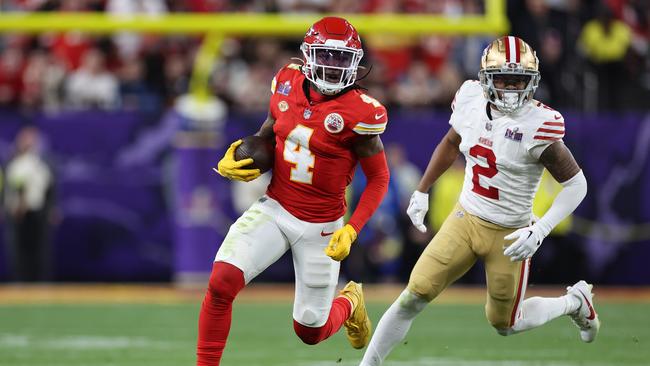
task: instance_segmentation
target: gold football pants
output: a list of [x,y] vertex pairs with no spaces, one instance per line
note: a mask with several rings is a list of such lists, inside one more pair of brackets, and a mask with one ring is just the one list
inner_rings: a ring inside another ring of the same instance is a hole
[[411,273],[408,288],[411,292],[429,301],[433,300],[447,287],[468,271],[480,257],[485,263],[487,288],[486,315],[489,322],[497,329],[507,329],[513,325],[527,286],[529,259],[522,262],[511,262],[509,257],[503,254],[503,249],[514,241],[503,240],[505,236],[517,229],[507,228],[488,222],[468,213],[460,204],[456,205],[438,232],[422,253]]

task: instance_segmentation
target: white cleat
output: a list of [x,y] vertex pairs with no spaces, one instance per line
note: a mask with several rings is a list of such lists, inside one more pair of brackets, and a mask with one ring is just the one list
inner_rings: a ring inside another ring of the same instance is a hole
[[567,287],[567,294],[571,294],[580,300],[581,306],[573,313],[569,314],[573,322],[580,330],[580,335],[583,342],[592,342],[597,336],[600,326],[600,322],[597,314],[594,308],[593,303],[592,285],[588,284],[583,279],[572,286]]

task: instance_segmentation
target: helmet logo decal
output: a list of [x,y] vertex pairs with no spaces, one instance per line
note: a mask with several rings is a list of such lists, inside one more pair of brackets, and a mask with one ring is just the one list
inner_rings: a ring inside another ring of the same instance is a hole
[[338,133],[342,131],[344,126],[344,121],[340,114],[336,113],[331,113],[325,118],[324,123],[324,125],[327,131],[331,133]]

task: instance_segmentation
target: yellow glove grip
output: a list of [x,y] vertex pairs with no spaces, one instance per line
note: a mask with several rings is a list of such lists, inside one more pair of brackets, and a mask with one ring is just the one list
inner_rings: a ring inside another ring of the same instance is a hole
[[346,258],[349,254],[352,243],[356,240],[357,236],[356,230],[350,225],[346,224],[344,227],[334,232],[330,241],[328,245],[325,249],[325,254],[337,261],[341,261]]
[[218,164],[216,170],[220,175],[229,179],[244,181],[248,182],[249,181],[255,179],[261,175],[260,169],[240,169],[243,167],[253,163],[253,159],[249,158],[235,161],[234,156],[235,149],[242,143],[241,139],[232,143]]

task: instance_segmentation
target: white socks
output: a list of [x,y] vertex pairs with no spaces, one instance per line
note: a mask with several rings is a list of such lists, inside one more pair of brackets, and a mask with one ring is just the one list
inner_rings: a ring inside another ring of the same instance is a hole
[[383,315],[379,322],[366,351],[360,366],[376,366],[380,365],[393,348],[404,339],[415,317],[424,309],[428,302],[405,289],[396,300]]
[[[426,306],[428,302],[405,289],[384,314],[378,324],[361,362],[360,366],[379,366],[394,347],[404,339],[414,319]],[[554,298],[531,297],[522,302],[519,317],[511,329],[498,332],[503,335],[509,335],[519,333],[542,325],[558,317],[572,313],[578,310],[581,305],[581,301],[572,295],[568,294],[563,296]]]
[[554,298],[531,297],[523,301],[519,316],[510,332],[504,335],[519,333],[542,325],[560,316],[569,314],[578,310],[581,304],[580,300],[572,295],[568,294],[560,297]]

